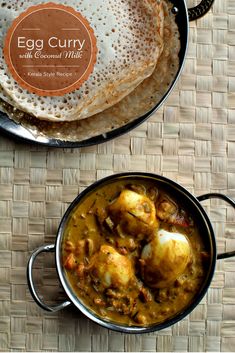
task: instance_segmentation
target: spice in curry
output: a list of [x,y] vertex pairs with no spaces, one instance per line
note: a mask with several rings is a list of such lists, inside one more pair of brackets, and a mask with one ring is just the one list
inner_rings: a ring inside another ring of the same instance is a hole
[[147,326],[165,321],[178,313],[188,306],[200,288],[206,275],[206,266],[210,257],[192,215],[167,191],[158,186],[156,181],[141,179],[124,179],[117,181],[111,182],[95,190],[79,203],[68,222],[63,239],[62,250],[63,264],[67,279],[80,301],[102,319],[132,326]]

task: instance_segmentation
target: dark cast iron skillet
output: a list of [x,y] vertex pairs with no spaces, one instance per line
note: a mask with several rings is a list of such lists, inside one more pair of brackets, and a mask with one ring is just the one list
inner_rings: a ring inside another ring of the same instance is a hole
[[[91,320],[106,328],[125,333],[145,333],[160,330],[175,324],[193,311],[205,295],[210,285],[215,270],[216,260],[218,260],[235,256],[235,251],[217,254],[216,237],[213,230],[211,222],[200,202],[209,199],[216,198],[221,199],[231,205],[235,210],[235,201],[226,195],[218,193],[210,193],[196,197],[179,184],[172,180],[156,174],[137,172],[126,172],[112,175],[95,182],[78,195],[68,208],[63,217],[59,226],[56,239],[54,244],[41,246],[32,253],[29,260],[27,268],[27,278],[30,291],[36,303],[43,309],[50,312],[56,312],[72,304]],[[189,304],[177,314],[163,322],[144,327],[134,326],[130,326],[109,321],[104,318],[98,316],[83,304],[76,295],[65,274],[62,263],[62,244],[66,228],[69,220],[78,204],[82,203],[90,193],[94,193],[98,191],[101,186],[108,185],[111,181],[128,180],[128,182],[139,180],[150,180],[155,183],[157,187],[165,189],[169,194],[174,196],[187,209],[189,209],[194,218],[200,233],[203,237],[203,241],[206,248],[209,251],[211,259],[207,267],[207,273],[201,287],[195,295],[191,303]],[[67,295],[67,299],[63,303],[55,305],[48,305],[38,295],[33,276],[33,266],[37,256],[44,252],[55,252],[55,262],[58,275],[61,284]],[[76,316],[76,309],[74,313]]]
[[42,137],[36,137],[29,131],[9,118],[6,114],[0,112],[0,132],[13,136],[24,141],[52,147],[70,148],[79,147],[84,147],[99,144],[110,140],[126,133],[138,126],[151,116],[164,102],[174,87],[181,73],[184,63],[187,51],[188,43],[189,21],[193,21],[201,17],[207,13],[215,0],[202,0],[198,6],[188,9],[184,0],[171,0],[174,7],[172,11],[176,14],[176,22],[177,22],[180,34],[181,48],[179,55],[179,69],[170,87],[155,106],[150,111],[131,122],[119,128],[117,128],[105,134],[100,135],[78,142],[72,142]]

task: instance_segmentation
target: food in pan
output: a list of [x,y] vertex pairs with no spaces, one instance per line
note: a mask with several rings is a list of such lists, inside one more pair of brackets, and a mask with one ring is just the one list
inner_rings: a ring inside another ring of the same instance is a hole
[[129,178],[111,182],[92,191],[77,205],[67,222],[64,232],[61,253],[65,276],[67,282],[72,291],[84,305],[88,307],[93,313],[105,320],[132,326],[147,326],[162,322],[172,317],[184,309],[193,301],[206,277],[206,267],[210,260],[210,256],[194,217],[186,205],[181,204],[181,200],[154,181],[141,178]]
[[180,43],[178,26],[175,21],[175,16],[172,12],[172,3],[164,0],[162,3],[164,14],[163,49],[154,69],[153,74],[142,82],[130,93],[124,97],[121,101],[109,108],[99,113],[83,119],[79,120],[63,122],[55,122],[43,120],[36,118],[31,114],[26,113],[16,103],[8,93],[0,87],[0,106],[3,111],[7,113],[10,118],[19,123],[29,131],[36,138],[40,136],[48,138],[55,138],[67,141],[82,141],[98,135],[104,134],[129,123],[142,116],[152,109],[161,99],[168,90],[177,74],[179,67],[179,59]]

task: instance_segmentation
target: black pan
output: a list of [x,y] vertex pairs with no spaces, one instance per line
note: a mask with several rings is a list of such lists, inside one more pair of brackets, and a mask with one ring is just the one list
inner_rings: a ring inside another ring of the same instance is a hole
[[152,115],[164,102],[174,87],[181,73],[184,63],[187,51],[188,43],[189,22],[198,19],[207,13],[215,0],[202,0],[198,6],[188,9],[184,0],[171,0],[174,6],[172,11],[176,14],[176,20],[179,28],[181,45],[181,49],[179,55],[179,69],[171,85],[156,105],[150,111],[131,122],[119,128],[117,128],[105,134],[77,142],[71,142],[54,139],[43,137],[36,137],[29,131],[9,118],[6,114],[0,112],[0,132],[7,134],[27,142],[35,143],[47,146],[54,147],[69,148],[90,146],[105,142],[122,135],[133,129],[142,123]]

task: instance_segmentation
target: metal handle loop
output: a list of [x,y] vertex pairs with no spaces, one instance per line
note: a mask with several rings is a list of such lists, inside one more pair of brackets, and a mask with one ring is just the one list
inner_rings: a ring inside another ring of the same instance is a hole
[[190,8],[188,9],[189,21],[193,21],[198,19],[206,14],[210,9],[214,1],[215,0],[202,0],[199,5],[195,6],[196,7]]
[[42,301],[39,297],[36,291],[33,279],[33,266],[36,259],[39,254],[43,252],[54,252],[55,250],[55,245],[54,244],[50,245],[43,246],[34,251],[30,257],[27,267],[27,278],[29,289],[33,298],[38,305],[43,309],[50,312],[56,312],[63,309],[69,305],[72,303],[70,301],[66,301],[60,304],[52,306],[49,306]]
[[[235,201],[231,198],[223,194],[215,193],[207,193],[209,194],[205,194],[198,197],[198,200],[201,201],[213,198],[218,198],[223,200],[228,203],[234,208],[235,208]],[[235,251],[231,251],[233,252],[228,252],[220,254],[217,255],[217,259],[229,258],[230,257],[235,256]]]

